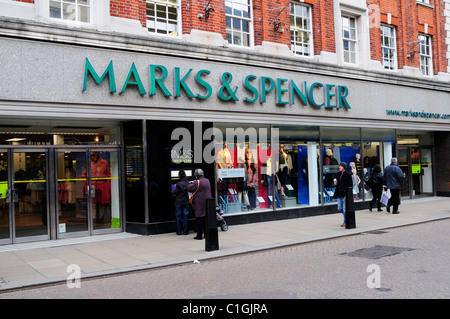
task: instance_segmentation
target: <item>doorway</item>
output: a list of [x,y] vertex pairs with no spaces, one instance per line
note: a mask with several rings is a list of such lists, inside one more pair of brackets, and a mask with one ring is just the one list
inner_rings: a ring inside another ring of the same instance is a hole
[[401,196],[405,197],[414,198],[428,196],[433,196],[434,192],[433,184],[432,147],[427,147],[409,146],[407,147],[399,147],[398,165],[406,175],[406,179],[402,186]]
[[121,226],[119,157],[119,148],[74,148],[70,149],[48,148],[2,148],[0,152],[0,244],[17,243],[105,233],[121,231]]

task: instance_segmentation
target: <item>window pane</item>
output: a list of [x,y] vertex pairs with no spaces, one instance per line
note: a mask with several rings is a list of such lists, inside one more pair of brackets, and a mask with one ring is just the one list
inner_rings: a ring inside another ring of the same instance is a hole
[[75,5],[71,4],[64,3],[63,6],[63,19],[75,21],[76,17],[76,10]]
[[54,1],[50,1],[50,11],[49,16],[52,18],[61,18],[61,3],[59,2]]
[[79,21],[84,22],[90,22],[89,13],[90,10],[89,7],[79,7]]

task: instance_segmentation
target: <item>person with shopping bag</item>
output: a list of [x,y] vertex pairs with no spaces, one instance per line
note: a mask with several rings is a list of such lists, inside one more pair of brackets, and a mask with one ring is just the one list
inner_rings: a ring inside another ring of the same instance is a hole
[[391,160],[391,164],[387,166],[384,171],[385,184],[390,191],[391,195],[386,206],[387,213],[390,213],[390,207],[393,206],[393,214],[399,214],[398,207],[400,204],[400,200],[401,180],[406,178],[406,176],[398,166],[397,164],[398,160],[394,156]]
[[381,171],[381,167],[379,164],[375,164],[373,168],[373,171],[369,178],[368,183],[368,184],[372,191],[373,195],[373,197],[370,203],[369,207],[369,211],[372,211],[372,209],[376,201],[378,211],[382,211],[381,206],[381,200],[383,189],[384,182],[384,178],[382,173]]

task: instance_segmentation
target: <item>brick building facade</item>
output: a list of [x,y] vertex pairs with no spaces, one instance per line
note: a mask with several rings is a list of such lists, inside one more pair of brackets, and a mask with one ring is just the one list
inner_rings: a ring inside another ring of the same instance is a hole
[[[181,38],[185,35],[190,35],[193,30],[217,34],[227,41],[227,9],[248,6],[244,14],[238,13],[236,17],[242,18],[246,15],[245,19],[231,18],[235,25],[242,23],[236,29],[248,34],[248,41],[236,44],[245,47],[256,48],[265,43],[280,45],[293,50],[294,34],[293,29],[300,29],[295,24],[295,5],[307,8],[308,21],[307,32],[313,35],[308,43],[314,43],[309,54],[299,53],[311,57],[322,57],[323,61],[342,64],[342,57],[332,57],[337,51],[342,50],[340,41],[341,25],[339,21],[343,12],[356,20],[357,26],[361,26],[356,43],[360,48],[358,54],[368,56],[361,57],[357,66],[375,70],[380,69],[383,62],[381,25],[389,27],[388,32],[395,32],[395,59],[393,68],[403,72],[407,75],[417,75],[424,72],[428,76],[437,76],[447,72],[448,65],[446,35],[446,18],[444,14],[445,7],[444,0],[407,0],[397,1],[393,0],[343,1],[319,0],[281,0],[273,1],[251,0],[235,0],[231,1],[215,0],[205,1],[179,0],[165,1],[125,0],[103,1],[109,5],[109,16],[122,19],[138,21],[143,29],[158,33],[170,33],[166,30],[156,30],[149,25],[159,18],[165,23],[170,19],[175,20],[170,23],[178,29],[173,36]],[[208,42],[214,35],[206,34],[202,37],[195,37],[193,41]],[[123,31],[139,34],[146,34],[141,30],[133,30],[131,26]],[[431,41],[422,48],[423,56],[420,55],[421,47],[420,41]],[[34,0],[14,0],[20,2],[33,4]],[[248,22],[249,32],[244,30],[243,21]],[[431,61],[420,65],[420,59]],[[275,46],[278,52],[284,49]],[[236,43],[228,38],[228,43]],[[53,1],[61,4],[65,1]],[[364,42],[371,42],[368,47]],[[309,45],[302,41],[301,45]],[[363,59],[371,59],[362,63]],[[89,3],[88,0],[79,3]],[[430,70],[423,71],[428,66]],[[209,16],[206,20],[206,11]]]

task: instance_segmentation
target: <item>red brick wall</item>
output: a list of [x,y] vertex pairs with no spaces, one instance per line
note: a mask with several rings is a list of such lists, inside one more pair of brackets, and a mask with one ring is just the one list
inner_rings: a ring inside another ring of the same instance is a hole
[[[444,0],[430,0],[432,7],[416,4],[416,0],[367,0],[367,6],[371,9],[375,8],[379,13],[379,21],[387,24],[387,14],[391,13],[391,25],[396,27],[398,62],[398,68],[402,70],[403,66],[419,67],[418,45],[414,46],[420,33],[424,32],[424,25],[428,24],[428,35],[432,36],[432,46],[434,74],[441,72],[447,72],[448,61],[446,57],[447,47],[445,41],[445,33]],[[283,44],[290,46],[290,31],[289,0],[253,0],[253,20],[254,44],[259,45],[264,41],[268,41]],[[209,0],[181,0],[182,22],[182,34],[189,34],[193,29],[219,33],[226,39],[225,20],[225,0],[211,0],[209,7],[215,9],[211,13],[207,22],[205,18],[205,6]],[[312,11],[314,54],[319,55],[322,51],[336,53],[334,13],[334,0],[304,0],[303,3],[311,5]],[[146,28],[146,0],[110,0],[110,16],[139,20],[142,26]],[[371,24],[370,35],[371,59],[382,61],[380,28]],[[282,8],[286,9],[276,18],[283,24],[279,27],[285,32],[275,32],[273,23],[276,16]],[[34,3],[34,0],[15,0],[21,2]],[[413,50],[417,51],[412,57],[407,57]],[[369,19],[373,12],[369,10]],[[203,14],[203,18],[198,18],[199,14]]]

